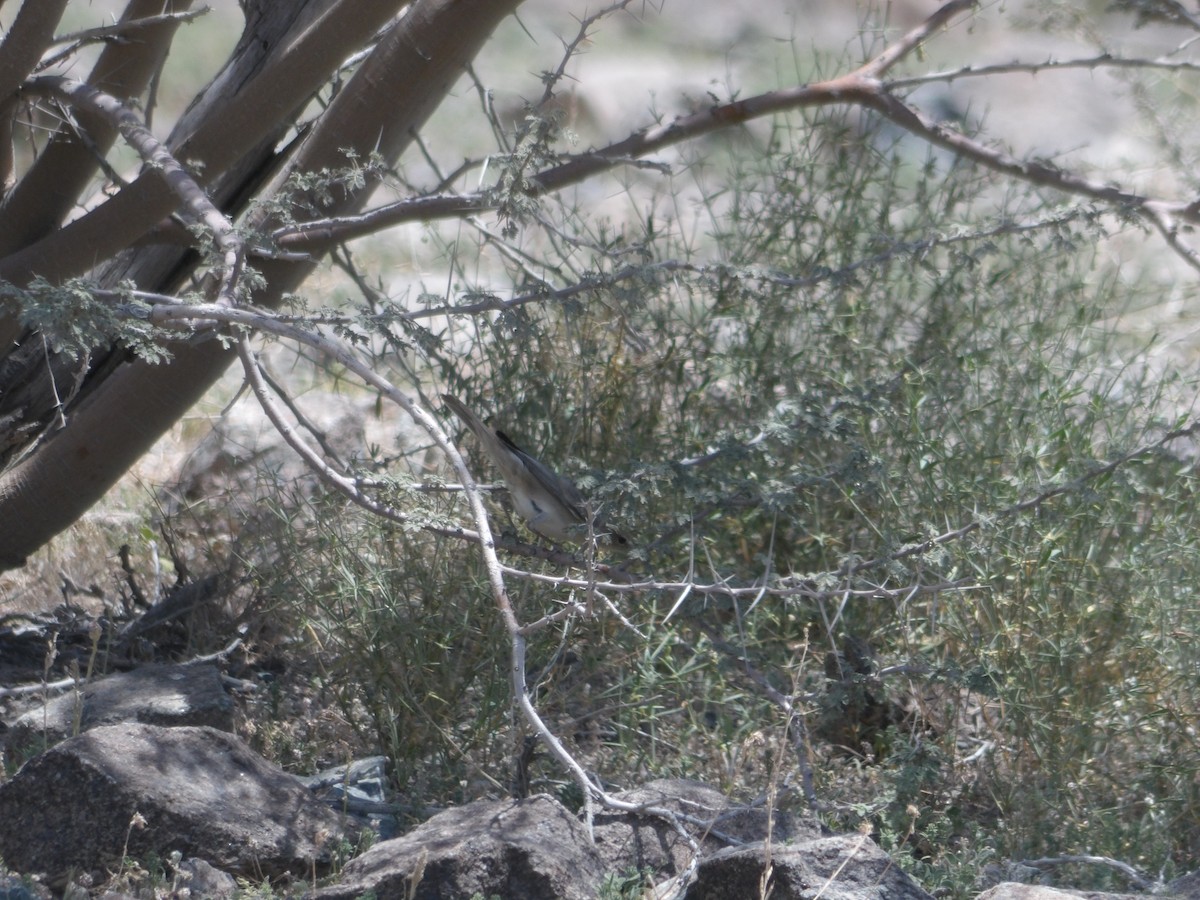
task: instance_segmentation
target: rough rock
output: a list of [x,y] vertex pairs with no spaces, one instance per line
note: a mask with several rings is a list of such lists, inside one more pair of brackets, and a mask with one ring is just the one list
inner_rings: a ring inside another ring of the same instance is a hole
[[30,709],[13,721],[5,735],[5,746],[18,751],[33,746],[49,746],[70,736],[99,726],[130,722],[168,726],[189,725],[211,727],[232,732],[234,704],[223,688],[219,670],[213,665],[148,665],[130,672],[109,675]]
[[397,817],[398,807],[387,800],[387,758],[383,756],[372,756],[329,768],[313,776],[297,776],[299,781],[327,805],[340,811],[364,829],[368,829],[384,840],[396,837],[401,833]]
[[[740,842],[762,841],[769,837],[776,842],[822,836],[820,825],[814,821],[803,821],[787,812],[775,811],[769,834],[767,810],[760,808],[748,808],[734,804],[719,791],[702,783],[685,779],[661,779],[616,795],[616,799],[641,806],[654,806],[702,820],[715,822],[711,829],[684,823],[706,856],[729,845],[724,835]],[[608,872],[620,872],[648,867],[665,875],[677,874],[687,868],[693,854],[687,843],[671,824],[659,817],[624,813],[605,812],[596,814],[594,828],[596,848]]]
[[[344,869],[339,883],[316,892],[314,900],[348,900],[370,893],[379,898],[460,898],[474,895],[531,898],[594,897],[605,876],[653,869],[659,877],[688,874],[692,851],[672,826],[656,817],[606,812],[596,815],[594,848],[580,822],[550,797],[540,796],[521,801],[482,801],[439,814],[401,838],[380,843]],[[704,857],[687,898],[722,898],[758,896],[762,873],[771,864],[775,898],[812,897],[817,889],[838,900],[931,900],[876,845],[861,837],[823,838],[818,825],[778,812],[766,842],[768,821],[764,810],[738,808],[715,789],[687,780],[662,780],[617,796],[623,801],[667,808],[716,825],[710,829],[688,823]],[[749,843],[727,849],[728,839]]]
[[796,844],[759,844],[723,850],[701,861],[696,878],[684,894],[685,900],[725,900],[729,898],[760,896],[760,882],[769,864],[770,868],[769,890],[772,900],[809,900],[818,895],[826,900],[932,900],[931,896],[918,885],[881,849],[866,836],[854,835],[809,840]]
[[234,897],[238,891],[238,884],[232,876],[200,859],[188,859],[181,862],[178,868],[182,887],[186,888],[192,897],[210,900],[223,900]]
[[1200,900],[1200,870],[1196,870],[1175,879],[1166,885],[1165,893],[1190,900]]
[[64,742],[27,762],[0,790],[0,856],[10,868],[23,874],[43,873],[50,884],[60,884],[72,869],[88,872],[113,869],[125,854],[137,860],[152,852],[166,859],[173,851],[205,861],[218,868],[258,880],[290,873],[305,875],[325,869],[344,830],[337,815],[314,800],[297,780],[260,758],[237,737],[208,727],[163,728],[139,723],[99,727]]
[[52,896],[51,892],[43,886],[34,884],[27,884],[22,879],[12,876],[0,875],[0,900],[49,900]]
[[[1044,885],[1038,885],[1013,882],[1003,882],[992,887],[978,895],[977,900],[1143,900],[1150,895],[1131,893],[1111,893],[1092,891],[1060,889]],[[1170,896],[1172,892],[1168,889],[1165,896]]]
[[550,796],[540,795],[523,800],[479,801],[440,813],[405,835],[376,845],[344,868],[340,883],[317,891],[313,896],[322,900],[351,900],[370,892],[379,900],[436,900],[471,897],[476,894],[526,900],[590,900],[596,896],[605,871],[589,845],[586,831],[577,819]]

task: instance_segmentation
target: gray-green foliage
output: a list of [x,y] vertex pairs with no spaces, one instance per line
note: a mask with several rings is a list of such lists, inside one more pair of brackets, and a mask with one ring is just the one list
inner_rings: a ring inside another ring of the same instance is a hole
[[60,285],[54,285],[41,278],[34,278],[25,289],[0,281],[0,310],[18,320],[23,327],[41,333],[55,352],[82,357],[94,350],[119,341],[147,362],[157,363],[168,359],[170,355],[163,345],[164,333],[148,322],[149,305],[132,294],[127,286],[115,291],[97,292],[95,286],[82,279],[71,279]]
[[[467,395],[521,442],[577,476],[638,545],[631,568],[660,578],[746,585],[791,576],[832,592],[821,599],[766,597],[755,606],[697,593],[668,625],[660,622],[677,595],[646,593],[619,602],[649,636],[644,641],[603,616],[542,638],[531,651],[538,703],[576,749],[616,782],[658,772],[697,775],[753,795],[796,763],[782,737],[783,714],[757,695],[712,641],[720,633],[781,690],[795,692],[814,735],[809,749],[827,816],[844,828],[866,819],[930,881],[963,888],[962,869],[981,860],[967,845],[986,830],[1000,858],[1081,851],[1108,854],[1154,870],[1186,867],[1200,849],[1196,835],[1173,824],[1196,818],[1196,609],[1188,588],[1198,577],[1192,467],[1171,443],[1146,452],[1099,478],[1089,477],[1102,463],[1149,444],[1186,415],[1187,376],[1151,376],[1108,322],[1144,288],[1119,280],[1094,250],[1122,222],[1090,207],[1057,207],[971,167],[831,114],[778,120],[767,136],[745,135],[698,149],[690,178],[670,185],[676,200],[623,227],[563,206],[545,233],[525,219],[513,284],[532,302],[426,329],[405,363]],[[498,788],[519,740],[506,719],[506,647],[465,546],[321,524],[272,578],[311,612],[322,639],[323,675],[367,717],[411,778],[438,766],[460,780],[483,768]],[[870,647],[872,665],[906,664],[906,677],[856,674],[853,691],[835,702],[829,664],[849,639]],[[822,731],[858,703],[895,704],[888,720],[874,729]],[[523,617],[554,609],[554,590],[534,584],[513,589]],[[980,527],[919,554],[904,549],[975,521]],[[901,588],[899,596],[837,598],[838,589]],[[907,588],[954,580],[967,589],[905,596]],[[1013,506],[1058,484],[1071,489],[1025,510]],[[892,556],[893,560],[841,578],[852,563]],[[458,270],[459,291],[489,294]],[[528,278],[540,266],[560,292]]]

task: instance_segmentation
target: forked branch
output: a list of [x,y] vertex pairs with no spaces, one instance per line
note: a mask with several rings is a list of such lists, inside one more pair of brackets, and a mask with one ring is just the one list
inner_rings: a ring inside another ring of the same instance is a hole
[[[854,71],[834,79],[763,93],[752,97],[719,104],[644,129],[606,147],[563,157],[561,162],[528,179],[538,193],[554,192],[690,140],[774,114],[813,108],[850,105],[870,109],[919,138],[1017,180],[1100,202],[1122,215],[1133,214],[1143,219],[1162,235],[1168,247],[1200,273],[1200,253],[1182,239],[1181,226],[1200,224],[1200,202],[1158,198],[1107,182],[1097,181],[1039,160],[1023,160],[937,122],[900,96],[903,90],[932,81],[1000,71],[1034,71],[1085,67],[1158,68],[1195,69],[1195,64],[1129,60],[1103,55],[1084,60],[1055,63],[1017,64],[883,81],[883,77],[956,17],[976,7],[976,0],[951,0],[918,26]],[[492,192],[482,190],[468,193],[438,193],[401,200],[356,216],[313,220],[277,230],[272,237],[280,247],[292,250],[323,250],[332,244],[408,222],[460,217],[497,208]]]

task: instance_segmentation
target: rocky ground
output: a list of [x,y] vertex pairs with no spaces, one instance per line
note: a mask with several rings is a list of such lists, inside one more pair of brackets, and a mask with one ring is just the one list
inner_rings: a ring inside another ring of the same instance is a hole
[[[105,897],[228,898],[270,885],[274,894],[338,900],[493,897],[556,900],[620,897],[739,898],[866,900],[919,900],[931,897],[864,834],[831,835],[816,821],[767,803],[742,805],[695,781],[658,781],[613,795],[616,808],[572,811],[545,793],[516,799],[482,800],[438,812],[398,837],[379,837],[394,830],[396,811],[383,790],[381,759],[300,780],[262,758],[231,731],[238,694],[254,687],[224,674],[228,660],[142,667],[38,699],[3,732],[8,752],[24,756],[33,741],[55,742],[0,786],[0,854],[13,875],[0,875],[0,896],[10,898],[82,897],[95,888]],[[979,873],[980,897],[989,900],[1053,900],[1067,893],[1004,879],[1038,873],[995,866]],[[1158,897],[1200,898],[1199,875],[1150,890]]]
[[[267,762],[231,731],[239,694],[255,687],[225,674],[228,659],[180,665],[148,665],[80,686],[48,691],[3,732],[7,751],[23,756],[34,741],[53,742],[0,787],[0,854],[13,875],[0,875],[0,895],[9,898],[81,897],[97,887],[105,897],[230,898],[269,884],[277,895],[342,900],[492,897],[556,900],[619,897],[740,898],[745,897],[913,900],[931,897],[864,834],[831,835],[816,821],[766,802],[742,805],[695,781],[658,781],[613,795],[615,807],[571,811],[549,795],[475,802],[436,813],[398,837],[379,837],[394,830],[396,810],[382,790],[382,760],[339,768],[314,778],[300,779]],[[989,900],[1052,900],[1066,893],[1004,880],[1015,875],[1037,876],[1036,870],[1007,872],[998,866],[979,873],[980,897]],[[1157,897],[1200,898],[1196,876],[1153,887]]]

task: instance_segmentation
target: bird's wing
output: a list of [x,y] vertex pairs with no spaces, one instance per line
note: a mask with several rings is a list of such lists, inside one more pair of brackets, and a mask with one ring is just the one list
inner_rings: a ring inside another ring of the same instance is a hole
[[511,493],[516,487],[527,492],[536,484],[553,498],[559,499],[564,512],[581,523],[586,521],[583,499],[575,486],[566,479],[562,479],[517,445],[507,435],[484,424],[476,414],[451,394],[442,394],[442,400],[473,432],[508,484]]
[[584,499],[573,482],[556,474],[513,442],[504,432],[496,430],[496,436],[503,445],[523,462],[530,473],[546,492],[552,496],[561,499],[566,510],[575,516],[579,523],[586,523],[588,517]]
[[[566,532],[559,534],[560,529],[572,529],[589,522],[589,514],[586,502],[574,482],[558,475],[524,450],[503,432],[485,425],[470,409],[452,395],[442,394],[443,401],[472,431],[505,480],[518,511],[533,530],[554,540],[567,540]],[[548,501],[561,509],[558,514],[541,509]],[[618,544],[628,543],[624,537],[612,531],[610,538]],[[559,519],[567,519],[559,524],[550,524]]]

